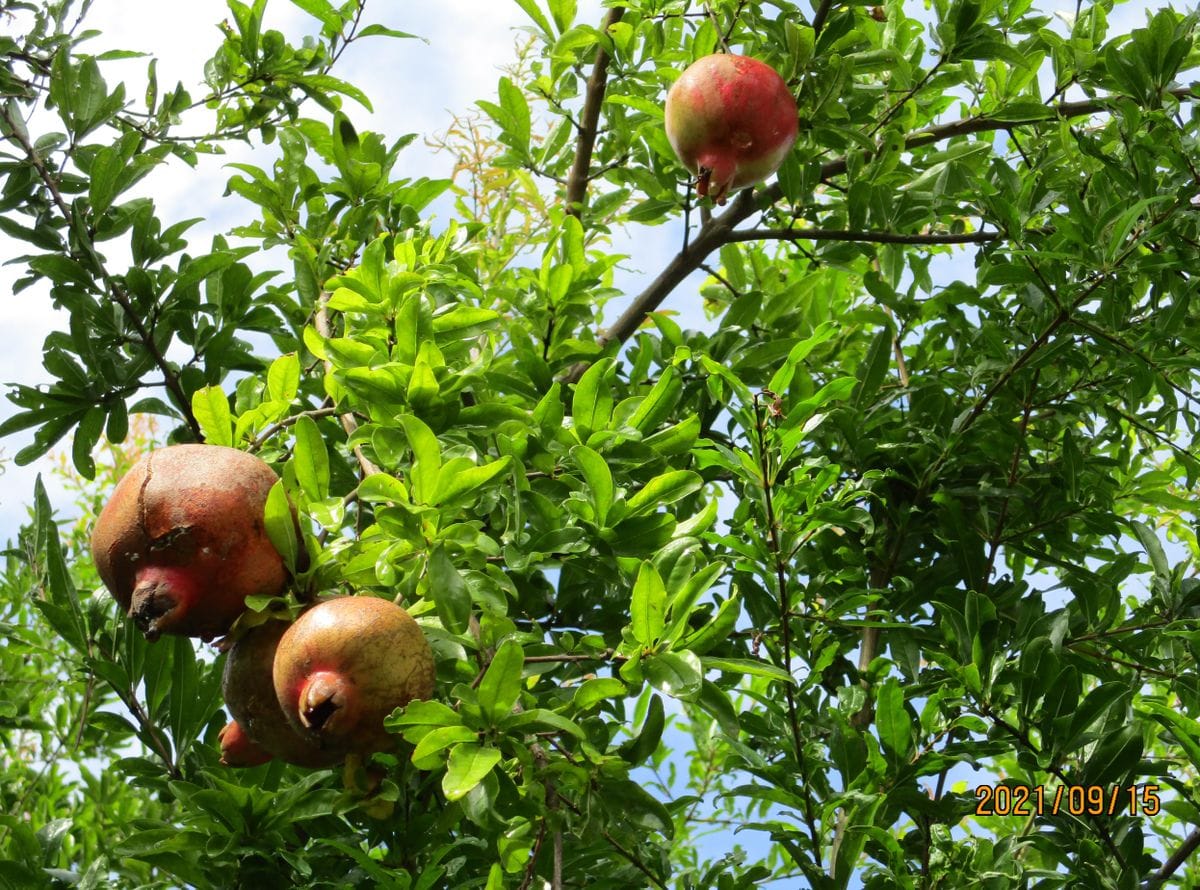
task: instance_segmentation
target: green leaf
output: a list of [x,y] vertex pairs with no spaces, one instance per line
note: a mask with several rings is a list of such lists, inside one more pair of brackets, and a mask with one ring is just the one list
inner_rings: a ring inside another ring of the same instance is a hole
[[661,505],[672,504],[698,491],[703,486],[703,481],[697,473],[685,470],[678,470],[665,473],[652,479],[627,502],[627,517],[637,516],[653,512]]
[[440,471],[435,494],[432,503],[437,506],[466,505],[476,500],[479,492],[494,480],[508,472],[511,466],[511,459],[507,456],[483,466],[457,470],[449,462]]
[[697,655],[703,655],[725,641],[735,628],[741,613],[741,591],[735,591],[729,598],[721,602],[716,614],[707,624],[683,638],[675,648],[688,650]]
[[461,714],[443,703],[435,700],[417,700],[409,703],[398,713],[386,718],[387,726],[427,725],[442,726],[457,725],[462,722]]
[[1148,556],[1155,573],[1160,578],[1169,579],[1171,575],[1170,565],[1157,535],[1144,523],[1134,520],[1130,520],[1130,524]]
[[1153,715],[1155,719],[1169,730],[1183,749],[1194,768],[1200,768],[1200,728],[1195,720],[1185,716],[1173,709],[1152,701],[1143,701],[1138,703],[1138,709],[1146,711]]
[[471,597],[465,581],[451,560],[444,546],[440,545],[432,550],[428,559],[429,582],[429,596],[433,601],[442,624],[451,633],[463,633],[467,628],[471,610]]
[[727,691],[708,680],[703,680],[701,694],[696,698],[696,704],[715,719],[725,735],[735,740],[739,737],[740,727],[737,713]]
[[595,521],[598,526],[605,527],[609,512],[613,504],[614,492],[614,485],[611,472],[604,458],[587,446],[579,445],[571,449],[571,456],[583,474],[595,513]]
[[692,610],[698,600],[718,579],[726,567],[721,562],[714,562],[689,578],[672,597],[669,608],[670,623],[663,637],[670,643],[675,643],[686,631]]
[[281,556],[290,573],[296,574],[299,551],[298,536],[291,505],[282,481],[278,480],[271,488],[264,507],[264,524],[269,539]]
[[653,693],[649,699],[648,706],[641,730],[637,736],[621,745],[617,752],[628,763],[635,766],[644,762],[652,756],[659,746],[665,726],[665,714],[661,697]]
[[647,681],[657,688],[677,699],[686,700],[694,699],[701,691],[703,672],[700,658],[688,651],[659,653],[643,660],[642,667]]
[[881,386],[890,366],[894,333],[890,324],[884,324],[876,335],[869,348],[866,360],[860,368],[858,374],[859,384],[854,398],[855,407],[864,407],[872,403]]
[[321,21],[330,31],[336,33],[340,31],[342,24],[341,17],[329,0],[290,0],[294,5]]
[[664,627],[667,593],[659,572],[651,562],[643,561],[633,588],[631,604],[631,629],[634,640],[645,646],[653,646],[661,638]]
[[538,7],[537,0],[514,0],[517,4],[533,21],[543,32],[548,39],[553,39],[553,32],[549,22]]
[[512,730],[537,731],[556,731],[563,732],[582,740],[586,740],[587,736],[578,724],[556,712],[542,708],[533,708],[528,710],[512,713],[500,721],[500,729],[507,732]]
[[576,0],[549,0],[550,11],[560,34],[565,33],[573,24],[577,11]]
[[430,504],[437,489],[441,464],[441,451],[437,438],[425,423],[413,415],[402,415],[399,419],[403,427],[413,453],[414,459],[411,475],[412,496],[417,503]]
[[329,459],[324,439],[315,420],[307,416],[300,416],[294,425],[294,435],[293,464],[298,482],[306,497],[313,501],[323,500],[329,493],[330,474]]
[[531,124],[530,119],[530,109],[523,93],[508,77],[502,77],[499,82],[499,95],[501,107],[505,113],[504,118],[505,129],[512,138],[513,147],[524,153],[528,151]]
[[656,429],[668,417],[679,401],[683,387],[681,375],[673,367],[668,367],[646,396],[642,400],[628,421],[629,425],[645,435]]
[[905,762],[912,750],[913,742],[913,732],[911,720],[904,706],[904,691],[895,677],[890,677],[876,689],[876,721],[880,738],[884,746],[901,762]]
[[[784,669],[768,662],[749,659],[702,656],[698,660],[705,670],[719,670],[739,674],[759,676],[785,683],[794,683],[795,681]],[[687,654],[693,655],[696,653],[688,652]]]
[[500,751],[491,747],[483,747],[475,743],[464,742],[455,746],[451,751],[446,773],[442,781],[442,789],[448,800],[457,802],[481,782],[484,778],[502,760]]
[[[669,838],[674,834],[674,825],[670,813],[666,807],[637,782],[627,779],[606,784],[601,792],[605,804],[624,821],[637,828],[658,832]],[[655,886],[666,886],[656,880]]]
[[420,769],[432,769],[441,763],[441,752],[450,747],[465,742],[473,742],[477,740],[478,732],[460,724],[450,724],[437,727],[423,734],[416,742],[412,756],[413,763]]
[[212,445],[233,446],[233,421],[227,397],[219,386],[208,386],[194,392],[192,398],[192,412],[200,426],[206,442]]
[[299,388],[301,370],[299,358],[296,353],[291,353],[281,356],[273,361],[268,371],[267,378],[269,399],[290,403],[296,398]]
[[516,640],[509,638],[504,641],[496,652],[478,686],[477,701],[484,714],[492,724],[496,724],[511,711],[520,694],[524,659],[523,649]]
[[1136,769],[1141,758],[1143,747],[1143,728],[1139,723],[1131,722],[1122,725],[1101,740],[1093,750],[1091,756],[1083,767],[1081,784],[1092,785],[1111,785],[1122,781]]
[[613,393],[609,377],[614,361],[610,358],[603,358],[590,366],[575,386],[572,402],[572,415],[574,424],[582,441],[586,441],[593,432],[607,429],[612,416],[613,402]]
[[627,693],[627,688],[622,681],[614,677],[599,677],[587,680],[576,689],[572,702],[575,707],[581,710],[587,710],[606,699],[623,698]]
[[409,494],[402,481],[387,473],[377,473],[369,476],[360,483],[358,490],[358,497],[362,500],[369,503],[390,502],[396,504],[405,504],[410,502]]

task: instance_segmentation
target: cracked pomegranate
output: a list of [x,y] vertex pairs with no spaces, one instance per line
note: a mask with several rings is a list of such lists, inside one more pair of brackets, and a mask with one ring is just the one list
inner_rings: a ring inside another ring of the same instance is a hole
[[384,717],[412,700],[429,698],[434,691],[435,667],[432,652],[419,626],[404,609],[387,600],[369,596],[351,596],[324,601],[302,614],[281,638],[274,661],[273,677],[276,695],[293,728],[318,741],[322,749],[364,754],[390,748],[396,738],[384,730]]
[[152,640],[165,633],[210,639],[227,631],[243,609],[248,595],[278,595],[286,589],[287,573],[282,560],[266,535],[263,518],[265,499],[278,476],[259,458],[232,448],[208,445],[178,445],[155,450],[146,455],[121,479],[96,521],[91,538],[92,555],[103,583],[146,636]]
[[276,696],[273,678],[273,666],[279,641],[290,626],[286,621],[269,620],[262,624],[251,628],[237,639],[229,650],[222,679],[222,689],[226,705],[235,722],[251,742],[267,754],[296,765],[313,768],[330,766],[343,759],[345,752],[336,748],[324,749],[306,733],[298,732],[288,720]]
[[772,67],[753,58],[729,54],[714,54],[701,58],[688,67],[670,88],[665,105],[665,127],[670,142],[681,161],[697,178],[697,191],[700,196],[710,195],[718,204],[724,204],[728,193],[764,180],[778,170],[796,140],[798,129],[797,105],[785,82]]

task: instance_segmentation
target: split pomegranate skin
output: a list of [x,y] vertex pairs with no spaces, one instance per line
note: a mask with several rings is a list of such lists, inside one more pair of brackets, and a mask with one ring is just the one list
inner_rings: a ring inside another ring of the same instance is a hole
[[781,76],[767,64],[750,57],[724,53],[705,56],[688,67],[669,89],[665,105],[665,126],[670,143],[683,164],[697,177],[697,193],[702,197],[710,195],[717,204],[724,204],[729,193],[766,179],[779,169],[795,142],[798,132],[798,115],[795,100]]
[[267,496],[278,477],[268,464],[251,454],[223,446],[194,444],[163,447],[148,453],[120,480],[95,523],[91,538],[92,553],[101,580],[138,627],[152,640],[165,633],[210,639],[228,632],[234,620],[243,612],[247,595],[282,595],[289,579],[284,563],[267,536],[263,516]]

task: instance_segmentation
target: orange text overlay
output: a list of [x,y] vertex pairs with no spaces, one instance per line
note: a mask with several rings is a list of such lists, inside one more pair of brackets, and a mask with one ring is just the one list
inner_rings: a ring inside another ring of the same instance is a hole
[[1122,814],[1154,816],[1160,811],[1159,786],[1150,784],[1106,787],[1098,785],[1060,785],[1054,788],[1038,785],[999,784],[977,786],[975,790],[977,800],[975,816],[1037,816],[1062,814],[1077,815],[1115,815]]

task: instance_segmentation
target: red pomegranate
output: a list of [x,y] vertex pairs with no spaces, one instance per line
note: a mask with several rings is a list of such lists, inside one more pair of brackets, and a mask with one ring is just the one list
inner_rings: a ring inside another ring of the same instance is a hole
[[688,67],[670,88],[665,105],[665,126],[670,143],[685,166],[698,177],[697,192],[702,197],[709,193],[718,204],[724,204],[728,193],[766,179],[780,167],[795,141],[798,131],[797,105],[782,77],[770,66],[750,57],[728,54],[714,54],[701,58]]
[[273,678],[273,666],[279,642],[291,624],[280,620],[269,620],[241,634],[228,651],[222,679],[222,689],[226,705],[236,724],[248,739],[269,757],[274,756],[286,762],[310,768],[330,767],[344,758],[346,752],[333,747],[324,750],[317,739],[296,730],[288,720],[275,693]]
[[383,726],[384,717],[412,700],[429,698],[434,691],[435,669],[433,654],[419,626],[404,609],[387,600],[369,596],[348,596],[321,602],[301,615],[282,636],[274,661],[273,676],[276,695],[294,729],[316,739],[322,748],[365,754],[390,748],[396,739]]
[[92,555],[103,583],[151,641],[163,633],[208,638],[226,633],[241,612],[247,595],[279,595],[286,587],[287,573],[282,560],[265,533],[263,516],[266,497],[278,477],[266,463],[252,455],[232,448],[208,445],[178,445],[155,450],[146,455],[121,479],[96,521],[91,538]]
[[272,755],[264,750],[249,737],[237,721],[230,721],[220,732],[218,737],[221,751],[220,764],[232,767],[253,767],[272,760]]

